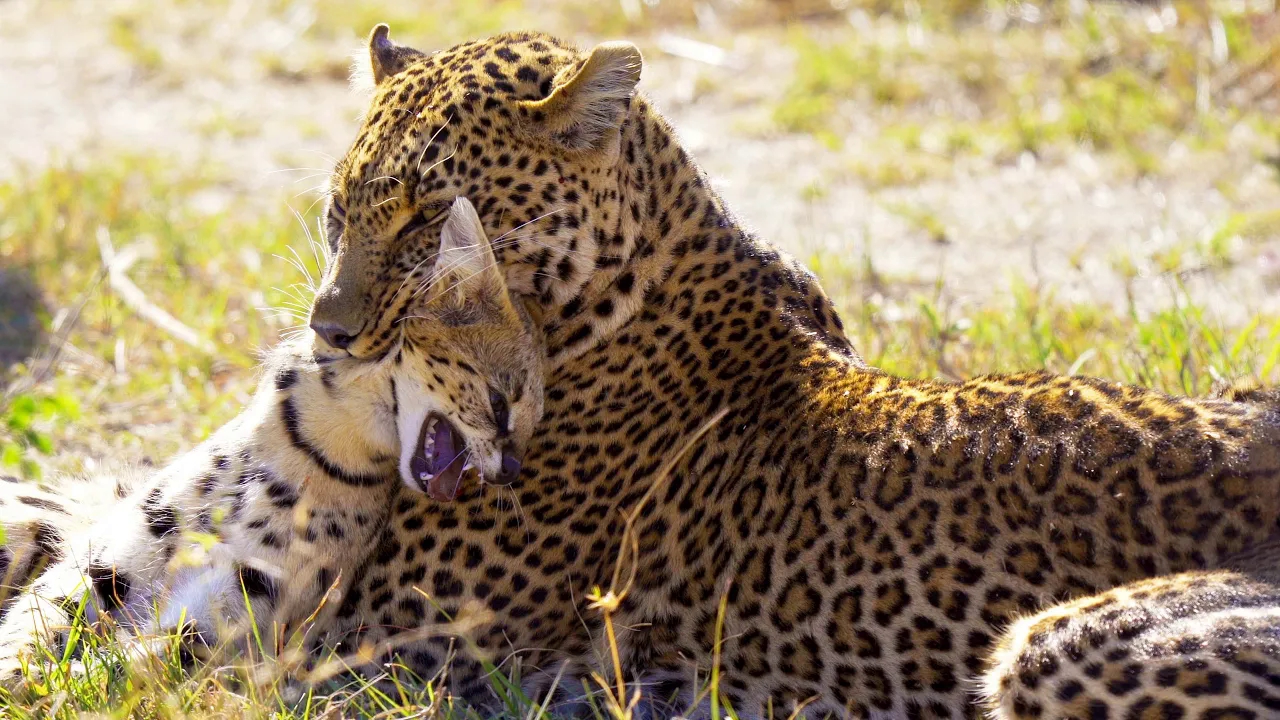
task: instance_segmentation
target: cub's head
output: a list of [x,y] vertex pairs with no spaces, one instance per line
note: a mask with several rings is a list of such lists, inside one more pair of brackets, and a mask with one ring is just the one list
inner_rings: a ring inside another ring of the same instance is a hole
[[[363,360],[383,356],[397,340],[396,322],[412,300],[411,292],[431,271],[440,226],[456,196],[469,197],[495,240],[494,250],[514,291],[547,303],[568,304],[588,281],[602,283],[617,275],[618,303],[638,302],[643,289],[629,279],[621,260],[632,251],[629,229],[641,209],[617,190],[622,182],[638,184],[674,181],[666,169],[647,168],[641,175],[620,177],[627,158],[650,152],[640,141],[624,140],[623,131],[641,69],[641,53],[628,43],[607,43],[585,53],[551,37],[530,32],[502,35],[429,54],[393,43],[384,24],[374,29],[368,49],[375,92],[356,140],[334,171],[326,214],[327,236],[335,255],[312,308],[311,327],[332,346]],[[604,306],[591,308],[594,314],[614,312]]]
[[543,351],[541,337],[526,305],[511,295],[474,207],[461,197],[453,203],[440,232],[439,250],[429,264],[429,273],[409,289],[411,298],[396,326],[399,343],[390,356],[400,445],[400,475],[406,484],[439,500],[452,500],[459,494],[465,469],[476,467],[486,482],[508,485],[519,473],[523,452],[543,409]]

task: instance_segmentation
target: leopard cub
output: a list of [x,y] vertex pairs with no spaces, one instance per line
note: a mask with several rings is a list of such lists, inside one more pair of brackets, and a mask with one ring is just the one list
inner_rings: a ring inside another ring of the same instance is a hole
[[[398,328],[398,342],[381,358],[359,361],[308,334],[276,347],[266,362],[264,378],[248,407],[201,445],[130,487],[94,506],[56,488],[46,492],[16,482],[0,485],[0,508],[25,508],[23,513],[0,512],[10,544],[5,557],[43,556],[51,562],[7,607],[0,628],[0,683],[17,684],[36,647],[56,647],[81,606],[90,625],[119,629],[134,647],[161,631],[183,630],[198,648],[239,648],[253,630],[280,643],[305,626],[309,640],[324,636],[323,625],[384,528],[393,496],[404,486],[446,502],[463,493],[468,469],[475,468],[486,482],[508,484],[519,474],[522,452],[543,409],[543,353],[539,331],[524,304],[510,294],[473,206],[458,198],[445,221],[434,266]],[[48,517],[32,516],[43,506]]]

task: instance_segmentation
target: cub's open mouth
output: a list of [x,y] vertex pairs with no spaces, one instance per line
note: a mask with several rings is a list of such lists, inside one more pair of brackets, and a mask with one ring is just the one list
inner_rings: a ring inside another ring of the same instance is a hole
[[463,435],[446,419],[434,412],[427,416],[420,430],[416,449],[409,466],[412,476],[422,490],[436,501],[453,501],[460,494],[462,474],[471,466]]

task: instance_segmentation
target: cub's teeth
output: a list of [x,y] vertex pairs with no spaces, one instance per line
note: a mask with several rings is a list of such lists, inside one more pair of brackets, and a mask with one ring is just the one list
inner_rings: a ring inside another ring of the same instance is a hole
[[418,479],[424,481],[430,481],[434,477],[430,472],[423,472],[419,473]]

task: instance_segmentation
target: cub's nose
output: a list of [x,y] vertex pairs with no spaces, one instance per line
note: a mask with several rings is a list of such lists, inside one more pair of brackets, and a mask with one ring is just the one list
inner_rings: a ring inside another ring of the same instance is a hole
[[346,350],[364,327],[350,329],[336,322],[322,320],[313,316],[310,322],[310,328],[334,349]]
[[520,459],[511,450],[507,450],[502,453],[501,467],[498,476],[498,482],[501,484],[511,484],[517,479],[520,473],[522,465]]

